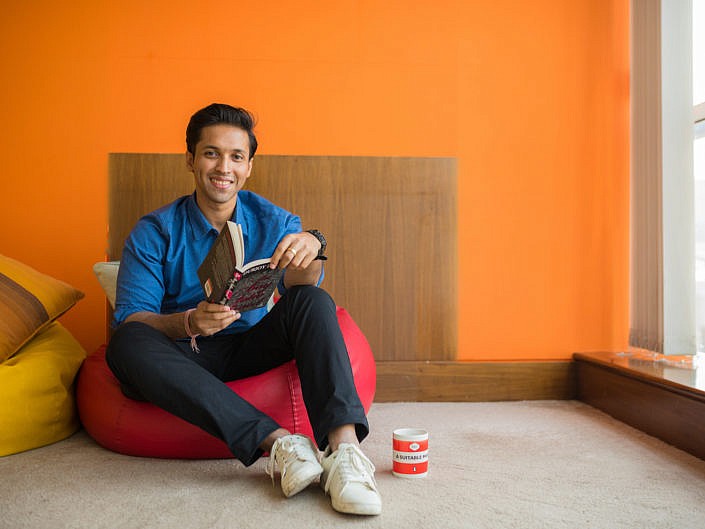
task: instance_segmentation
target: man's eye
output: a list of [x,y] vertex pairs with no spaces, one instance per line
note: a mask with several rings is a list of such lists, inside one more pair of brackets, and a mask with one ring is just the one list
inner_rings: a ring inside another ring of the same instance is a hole
[[214,152],[216,151],[206,151],[202,154],[207,157],[214,157],[218,155]]

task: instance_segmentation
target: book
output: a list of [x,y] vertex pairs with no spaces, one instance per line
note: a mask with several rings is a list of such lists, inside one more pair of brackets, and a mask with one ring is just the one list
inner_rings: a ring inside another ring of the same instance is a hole
[[207,301],[228,306],[240,312],[251,310],[267,305],[272,297],[284,271],[278,268],[270,269],[270,259],[266,258],[245,263],[245,250],[241,226],[228,220],[197,271],[198,276]]

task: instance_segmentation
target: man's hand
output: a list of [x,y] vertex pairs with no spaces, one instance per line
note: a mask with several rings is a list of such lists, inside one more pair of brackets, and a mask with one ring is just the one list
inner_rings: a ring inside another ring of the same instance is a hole
[[189,321],[189,325],[192,332],[205,336],[210,336],[222,330],[240,318],[241,314],[237,311],[228,307],[228,306],[201,301],[197,305],[196,310],[190,313]]
[[315,260],[321,247],[320,241],[313,235],[307,232],[302,232],[295,234],[289,234],[283,237],[277,246],[271,259],[271,268],[286,268],[284,279],[284,284],[287,288],[297,285],[317,285],[322,272],[322,261]]
[[287,268],[290,270],[305,270],[316,258],[321,247],[320,241],[314,236],[307,232],[303,232],[295,234],[289,234],[283,237],[277,246],[271,259],[271,268]]
[[[193,312],[189,313],[189,326],[192,333],[209,336],[223,329],[241,317],[240,313],[223,305],[209,303],[205,301],[201,301]],[[184,321],[184,312],[168,314],[159,314],[145,311],[131,314],[124,321],[138,321],[151,326],[174,339],[180,339],[187,336]]]

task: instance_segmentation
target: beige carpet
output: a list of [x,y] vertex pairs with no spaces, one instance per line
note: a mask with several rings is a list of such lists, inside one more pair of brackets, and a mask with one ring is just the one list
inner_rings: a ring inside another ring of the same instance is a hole
[[[319,487],[312,487],[291,499],[285,499],[264,474],[264,459],[247,469],[233,460],[183,461],[134,458],[105,451],[82,431],[64,442],[0,459],[0,528],[59,528],[185,528],[332,528],[343,527],[395,529],[436,528],[705,528],[705,462],[664,444],[578,402],[541,402],[374,404],[369,416],[373,432],[363,446],[378,468],[377,477],[385,505],[380,517],[353,517],[334,513]],[[426,479],[404,480],[391,475],[391,431],[402,426],[424,427],[430,431],[430,473]]]

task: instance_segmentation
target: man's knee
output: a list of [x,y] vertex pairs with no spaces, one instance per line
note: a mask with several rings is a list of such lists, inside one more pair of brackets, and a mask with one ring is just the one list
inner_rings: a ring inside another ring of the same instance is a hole
[[120,325],[113,333],[108,343],[106,350],[106,362],[114,373],[116,365],[131,361],[129,356],[138,355],[144,341],[149,340],[149,336],[154,333],[154,329],[147,325],[141,322],[127,322]]
[[148,331],[146,324],[134,321],[123,323],[114,330],[108,343],[106,354],[109,354],[111,351],[120,350],[125,343],[133,342],[138,339],[140,335]]
[[288,289],[287,294],[293,303],[300,303],[309,304],[315,306],[322,306],[335,309],[335,303],[331,296],[323,289],[312,285],[298,285]]

